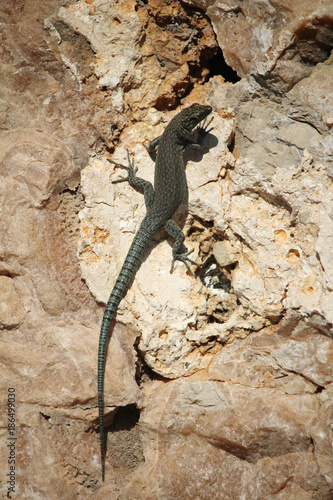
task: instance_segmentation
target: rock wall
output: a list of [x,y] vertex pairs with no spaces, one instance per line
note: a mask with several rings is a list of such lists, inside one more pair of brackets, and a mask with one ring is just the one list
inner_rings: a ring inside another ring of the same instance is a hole
[[[0,140],[0,270],[1,436],[1,495],[14,498],[211,499],[329,500],[333,496],[332,405],[333,379],[333,226],[332,222],[333,182],[332,130],[333,120],[333,9],[330,1],[289,3],[283,2],[215,1],[59,1],[8,1],[0,7],[2,34],[0,102],[1,115]],[[112,184],[123,172],[106,159],[126,163],[126,150],[133,152],[140,176],[152,181],[154,164],[142,144],[161,134],[179,108],[198,101],[213,106],[213,130],[205,139],[203,152],[186,152],[188,196],[175,218],[186,234],[186,244],[200,264],[195,279],[179,262],[170,275],[172,241],[161,231],[151,243],[113,322],[105,376],[106,421],[109,426],[105,484],[101,482],[97,416],[97,345],[103,309],[133,237],[145,213],[143,197],[126,184]],[[210,62],[219,48],[240,79],[236,84],[223,80],[217,56],[212,78]]]

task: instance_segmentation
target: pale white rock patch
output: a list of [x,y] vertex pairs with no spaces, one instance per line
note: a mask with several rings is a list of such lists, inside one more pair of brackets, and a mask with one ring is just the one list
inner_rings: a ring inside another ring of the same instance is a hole
[[278,316],[286,309],[303,309],[305,315],[317,312],[332,321],[333,305],[328,299],[331,292],[329,285],[332,281],[332,268],[333,262],[332,243],[333,225],[329,214],[333,201],[332,183],[322,165],[314,163],[308,152],[305,150],[296,168],[278,168],[270,181],[261,178],[254,164],[247,163],[246,172],[236,166],[235,170],[230,171],[230,176],[233,183],[230,210],[228,214],[228,223],[233,233],[239,236],[242,242],[242,256],[234,274],[233,285],[238,296],[249,304],[257,313],[266,317]]
[[108,87],[111,92],[115,109],[122,113],[124,105],[124,85],[141,83],[141,67],[136,65],[141,56],[136,46],[143,33],[143,28],[138,15],[133,8],[129,11],[114,4],[114,2],[104,1],[95,2],[91,5],[81,1],[66,8],[62,7],[59,11],[59,18],[72,28],[74,32],[78,32],[89,41],[96,55],[94,66],[94,71],[101,87]]
[[[149,365],[157,372],[168,377],[175,377],[208,366],[213,355],[197,348],[212,336],[212,325],[206,325],[197,332],[198,315],[205,314],[207,292],[199,280],[195,281],[180,263],[176,263],[174,273],[170,274],[173,240],[165,240],[156,245],[162,235],[158,235],[157,240],[150,245],[136,274],[130,289],[118,308],[117,319],[124,323],[135,323],[141,337],[139,347]],[[81,234],[79,257],[83,276],[90,290],[99,302],[107,301],[133,238],[145,214],[143,197],[126,183],[112,184],[112,181],[126,175],[126,171],[104,159],[94,160],[82,171],[82,189],[86,199],[86,207],[80,212]],[[214,130],[204,139],[203,152],[186,153],[189,205],[189,215],[196,215],[204,220],[215,220],[223,226],[223,212],[221,208],[221,180],[219,176],[222,167],[233,163],[233,158],[227,147],[233,136],[232,121],[223,119],[215,113],[213,122]],[[113,155],[113,160],[127,166],[127,148],[133,153],[138,171],[137,175],[153,182],[154,163],[141,143],[162,133],[166,125],[159,124],[155,127],[141,123],[129,127],[124,133],[122,142]],[[213,334],[224,338],[228,334],[228,325],[217,324]],[[187,243],[188,248],[194,248],[193,259],[197,258],[197,244]],[[152,121],[156,123],[156,115]],[[237,320],[242,317],[238,313]],[[234,319],[233,324],[239,322]]]

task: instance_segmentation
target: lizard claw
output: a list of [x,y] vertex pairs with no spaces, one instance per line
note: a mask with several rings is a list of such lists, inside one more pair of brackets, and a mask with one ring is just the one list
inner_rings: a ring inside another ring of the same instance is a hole
[[122,178],[112,181],[113,184],[125,182],[127,181],[131,183],[131,182],[135,177],[138,170],[138,167],[134,167],[134,157],[132,160],[128,149],[127,152],[128,166],[123,165],[108,158],[107,159],[109,162],[115,165],[124,169],[128,171],[128,176],[123,178]]
[[188,262],[189,262],[197,266],[200,266],[200,264],[193,260],[188,257],[188,255],[192,253],[195,250],[193,249],[190,250],[183,253],[174,255],[173,258],[171,266],[170,273],[172,273],[174,268],[175,261],[178,260],[184,263],[186,267],[191,274],[196,279],[195,275],[188,264]]

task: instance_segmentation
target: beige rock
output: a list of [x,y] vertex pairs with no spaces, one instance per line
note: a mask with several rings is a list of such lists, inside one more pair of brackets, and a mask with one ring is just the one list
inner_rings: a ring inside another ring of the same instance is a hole
[[220,241],[215,243],[213,249],[214,255],[218,263],[221,267],[225,267],[233,264],[238,261],[239,257],[237,250],[233,248],[231,244],[227,241]]
[[[191,378],[171,382],[167,384],[154,383],[146,393],[145,408],[140,422],[144,430],[146,454],[150,458],[138,470],[132,482],[126,489],[126,498],[147,498],[151,497],[168,498],[224,498],[228,499],[248,497],[259,499],[271,497],[278,493],[280,499],[299,498],[310,499],[309,491],[321,487],[325,497],[325,482],[318,474],[318,464],[313,460],[310,434],[314,434],[311,422],[316,420],[318,408],[315,395],[287,395],[267,388],[251,389],[238,384],[216,382]],[[328,436],[329,425],[321,428]],[[151,478],[148,485],[144,479],[147,475]]]
[[[139,347],[149,365],[160,374],[169,377],[176,377],[208,366],[212,356],[206,349],[202,352],[192,347],[199,313],[205,314],[205,293],[199,283],[195,284],[190,276],[186,276],[186,271],[177,263],[173,275],[169,272],[171,261],[170,244],[165,241],[151,249],[137,273],[132,287],[118,309],[118,320],[131,324],[138,317],[141,338]],[[112,184],[111,180],[122,175],[121,170],[104,160],[92,162],[82,173],[82,187],[88,206],[80,213],[82,238],[79,253],[84,278],[97,300],[106,303],[134,234],[145,214],[143,198],[127,184]],[[204,144],[206,155],[199,154],[188,156],[187,176],[190,193],[189,208],[194,215],[199,214],[204,219],[222,221],[219,173],[222,163],[230,156],[227,147],[233,134],[231,122],[214,115],[215,139],[207,137]],[[127,164],[125,148],[130,148],[135,160],[139,175],[153,182],[153,164],[144,148],[137,140],[145,141],[153,129],[140,123],[128,129],[123,136],[123,143],[115,152],[112,160]],[[205,344],[212,333],[211,328],[206,327],[200,330],[201,343]],[[225,336],[225,330],[217,328],[213,335]],[[150,139],[163,131],[159,125]],[[149,268],[156,269],[154,273],[149,272]],[[213,153],[207,152],[211,146]]]
[[[0,287],[2,300],[0,310],[0,416],[0,496],[7,498],[8,448],[8,390],[15,390],[16,498],[209,499],[332,499],[332,293],[333,286],[331,85],[331,8],[329,2],[272,3],[196,1],[209,15],[173,2],[81,1],[64,7],[64,3],[26,1],[23,9],[12,0],[1,9],[2,35],[0,102]],[[115,161],[126,163],[126,148],[133,152],[141,176],[153,180],[153,162],[141,143],[160,134],[181,105],[199,101],[214,106],[213,132],[206,138],[203,153],[187,152],[188,199],[176,217],[197,260],[201,262],[195,281],[178,262],[173,275],[169,274],[172,241],[162,232],[153,239],[113,323],[105,373],[105,417],[109,426],[105,484],[101,484],[97,416],[96,370],[98,337],[103,308],[132,239],[145,213],[143,197],[125,184],[110,184],[124,173],[105,159],[112,154]],[[207,61],[216,49],[210,17],[227,62],[247,78],[232,86],[219,75],[207,80]]]
[[[132,0],[114,2],[102,0],[93,3],[82,1],[68,7],[60,8],[59,15],[62,21],[85,37],[92,46],[96,56],[94,71],[100,87],[110,89],[113,105],[118,112],[123,112],[129,105],[137,116],[142,116],[152,105],[159,109],[175,106],[177,99],[185,94],[187,88],[199,78],[203,81],[208,71],[202,66],[201,73],[194,80],[190,67],[203,61],[213,55],[217,47],[213,31],[206,19],[200,12],[186,12],[179,2],[167,3],[153,0],[145,7]],[[71,67],[75,78],[83,79],[76,76],[78,69]],[[191,43],[194,38],[196,43]]]
[[312,2],[307,0],[291,5],[283,0],[276,2],[261,2],[257,5],[253,5],[249,0],[243,1],[241,5],[235,0],[222,3],[215,0],[184,0],[187,4],[204,9],[211,20],[219,42],[227,62],[242,77],[251,74],[257,78],[266,77],[262,80],[263,85],[271,84],[274,91],[286,85],[291,86],[310,74],[315,65],[329,59],[331,45],[331,25],[328,19],[333,12],[330,0]]
[[[72,405],[77,405],[82,408],[90,407],[92,399],[96,401],[95,377],[96,361],[96,336],[93,328],[73,323],[55,322],[50,326],[36,325],[35,329],[16,333],[15,339],[8,343],[2,342],[1,350],[7,361],[1,375],[4,387],[12,385],[16,388],[17,392],[24,395],[25,400],[45,408],[46,414],[54,408],[61,406],[68,407]],[[137,398],[137,387],[133,379],[135,359],[129,346],[134,342],[135,336],[129,330],[123,331],[119,340],[117,330],[112,339],[112,349],[114,353],[112,369],[106,372],[106,387],[108,392],[112,386],[112,398],[106,397],[106,404],[113,406],[122,406],[133,403]],[[36,345],[34,347],[34,356],[31,355],[31,345],[33,341]],[[15,377],[13,377],[14,365],[16,370]],[[124,386],[128,388],[130,392],[124,391]]]
[[245,340],[225,347],[215,358],[209,369],[209,376],[214,379],[224,381],[232,381],[246,386],[257,387],[274,387],[289,394],[301,394],[307,392],[314,392],[318,387],[329,386],[332,382],[332,341],[325,336],[319,334],[305,322],[299,321],[298,326],[298,334],[290,338],[285,336],[285,327],[281,327],[279,334],[273,334],[269,330],[253,334]]
[[[95,482],[92,478],[99,475],[99,447],[95,432],[87,432],[95,425],[97,418],[96,400],[97,340],[97,332],[96,325],[86,326],[81,323],[57,322],[53,321],[49,326],[41,323],[32,325],[1,341],[1,353],[7,364],[0,364],[2,416],[8,411],[5,404],[7,387],[14,387],[16,396],[15,417],[17,448],[16,471],[20,471],[20,477],[16,479],[17,489],[25,498],[32,498],[30,491],[30,480],[24,478],[33,478],[35,488],[51,499],[53,494],[50,490],[50,481],[58,487],[57,494],[65,488],[63,475],[65,470],[72,477],[76,477],[78,468],[80,479],[74,480],[73,489],[69,490],[80,492],[80,485],[85,485],[83,489]],[[105,374],[105,404],[106,422],[110,424],[114,415],[116,407],[133,404],[138,398],[138,388],[134,380],[135,368],[135,359],[132,347],[135,337],[132,330],[116,327],[109,348],[112,355]],[[4,421],[0,441],[1,449],[6,450],[8,434],[5,430],[7,426]],[[7,454],[2,453],[1,471],[8,471]],[[46,470],[50,469],[50,474],[40,474],[41,463]],[[69,499],[72,493],[68,491],[62,496]],[[81,468],[82,456],[86,465]]]
[[16,289],[14,284],[13,279],[5,276],[0,276],[0,295],[1,299],[0,306],[0,322],[1,328],[11,328],[19,325],[23,321],[25,313],[24,309],[20,301],[20,297]]

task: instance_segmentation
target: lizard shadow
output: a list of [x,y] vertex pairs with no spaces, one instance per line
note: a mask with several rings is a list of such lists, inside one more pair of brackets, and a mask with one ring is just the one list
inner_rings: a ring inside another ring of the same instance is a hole
[[[184,157],[184,163],[186,169],[186,165],[189,160],[195,162],[200,162],[205,154],[206,154],[212,149],[218,145],[218,139],[215,135],[210,132],[208,132],[204,137],[202,144],[202,148],[199,150],[194,150],[188,147],[185,148]],[[193,140],[197,139],[198,133],[196,130],[191,134],[189,135],[189,139]]]
[[[202,149],[198,150],[194,150],[186,146],[183,157],[184,159],[185,172],[186,170],[186,166],[189,160],[194,163],[198,163],[201,162],[203,158],[209,151],[217,146],[219,141],[217,137],[209,132],[204,138],[202,146]],[[185,201],[188,202],[188,193],[187,178],[186,180],[186,197]],[[192,135],[188,137],[192,139]],[[194,137],[195,139],[195,134]]]
[[[210,132],[208,132],[203,139],[202,149],[198,150],[194,150],[186,146],[183,154],[184,168],[186,173],[186,167],[188,162],[199,163],[207,153],[218,145],[218,138]],[[182,230],[184,226],[188,215],[188,204],[189,196],[187,178],[185,177],[186,181],[184,198],[181,204],[172,217]],[[143,255],[139,267],[141,266],[141,263],[146,261],[149,256],[151,251],[162,239],[166,239],[171,247],[173,247],[172,238],[168,236],[167,232],[162,228],[155,234]],[[198,131],[196,129],[187,137],[195,142],[198,136]],[[154,162],[156,158],[156,152],[149,152],[149,155]],[[138,191],[142,193],[140,189],[133,188]],[[133,283],[133,278],[130,283]]]
[[[218,145],[218,138],[212,133],[208,132],[203,141],[202,149],[198,150],[194,150],[186,146],[183,156],[185,173],[187,164],[190,161],[194,163],[200,163],[205,155],[212,149]],[[184,226],[189,213],[188,208],[189,194],[187,178],[186,179],[185,192],[183,200],[181,204],[172,217],[182,230]],[[161,240],[166,239],[171,249],[173,245],[173,238],[169,236],[163,227],[154,235],[142,257],[140,265],[147,260],[153,248],[158,245]],[[189,139],[196,141],[195,140],[197,136],[197,132],[196,130],[191,134],[189,135]],[[149,153],[150,157],[155,161],[156,154],[152,153]],[[135,275],[131,281],[130,287],[133,282]]]
[[[187,147],[184,153],[184,162],[185,170],[186,172],[186,167],[189,161],[193,163],[200,163],[205,155],[209,153],[209,151],[217,146],[219,141],[217,137],[213,134],[209,132],[205,137],[203,142],[202,149],[197,151],[191,149]],[[186,176],[186,184],[184,198],[180,206],[175,213],[173,218],[182,230],[189,214],[188,205],[189,200],[189,196],[188,181]],[[172,248],[172,239],[167,236],[167,241]]]

